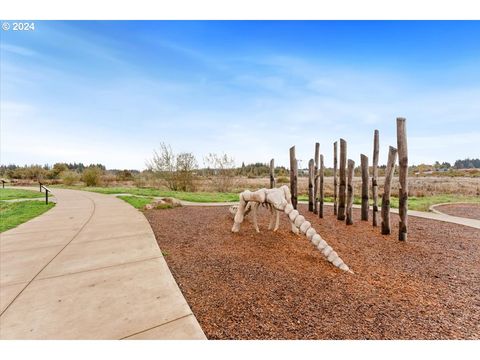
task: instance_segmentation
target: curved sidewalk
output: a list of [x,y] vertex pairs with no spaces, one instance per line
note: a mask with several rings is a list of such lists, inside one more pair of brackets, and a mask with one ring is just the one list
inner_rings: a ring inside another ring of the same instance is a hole
[[[428,219],[452,223],[466,226],[474,228],[480,229],[480,221],[478,220],[453,216],[436,211],[434,212],[426,212],[422,211],[408,210],[408,216],[418,217]],[[185,201],[180,201],[183,206],[227,206],[236,205],[239,203],[229,202],[207,203],[197,203]],[[393,207],[390,211],[398,214],[398,209],[393,209]],[[308,202],[304,201],[299,201],[299,204],[303,204],[308,205]],[[354,204],[352,208],[361,208],[361,206]],[[329,206],[333,206],[333,203],[324,203],[324,205]]]
[[149,223],[141,213],[123,201],[112,196],[73,190],[54,189],[57,204],[53,209],[38,217],[0,235],[0,339],[205,339],[205,335],[175,282],[157,244]]

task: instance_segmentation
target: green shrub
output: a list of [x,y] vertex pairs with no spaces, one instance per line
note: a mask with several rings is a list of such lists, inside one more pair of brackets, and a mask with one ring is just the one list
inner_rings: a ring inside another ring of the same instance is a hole
[[100,185],[100,182],[103,171],[100,168],[93,166],[85,169],[82,175],[81,181],[82,180],[85,184],[87,186],[96,186]]
[[284,176],[280,176],[276,179],[276,183],[281,184],[285,184],[290,182],[290,179],[288,177]]
[[77,172],[69,170],[65,170],[67,171],[63,171],[60,176],[63,183],[64,184],[69,186],[73,185],[79,181],[80,180],[80,176]]

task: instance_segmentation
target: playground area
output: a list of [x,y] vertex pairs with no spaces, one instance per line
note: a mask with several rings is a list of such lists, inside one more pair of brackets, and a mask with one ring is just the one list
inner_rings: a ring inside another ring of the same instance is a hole
[[[268,211],[259,210],[260,233],[256,233],[248,216],[243,224],[239,233],[231,233],[233,221],[227,207],[182,207],[164,210],[149,210],[145,212],[171,271],[182,292],[208,339],[472,339],[480,337],[480,247],[480,229],[439,221],[409,216],[409,242],[399,242],[395,236],[381,235],[379,229],[360,219],[360,209],[353,208],[353,225],[348,226],[334,217],[332,206],[326,206],[323,220],[309,211],[306,205],[299,204],[299,210],[356,274],[346,273],[332,266],[305,236],[292,234],[286,216],[282,213],[279,231],[275,233],[268,230]],[[392,233],[398,232],[398,215],[392,214]]]

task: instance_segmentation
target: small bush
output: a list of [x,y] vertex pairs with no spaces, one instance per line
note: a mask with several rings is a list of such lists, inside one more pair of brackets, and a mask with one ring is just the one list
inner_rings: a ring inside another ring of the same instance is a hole
[[63,183],[64,184],[69,186],[73,185],[79,181],[80,180],[80,176],[77,172],[69,170],[65,170],[67,171],[63,171],[60,176]]
[[100,168],[96,167],[89,167],[84,170],[81,180],[85,183],[86,186],[96,186],[100,185],[101,176],[103,171]]
[[288,177],[284,176],[281,176],[276,179],[276,183],[281,184],[285,184],[290,182],[290,179]]

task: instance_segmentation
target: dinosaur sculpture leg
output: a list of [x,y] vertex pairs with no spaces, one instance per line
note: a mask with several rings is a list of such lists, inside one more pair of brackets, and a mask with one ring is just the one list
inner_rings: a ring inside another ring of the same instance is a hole
[[246,209],[247,201],[245,201],[243,195],[245,193],[241,193],[240,196],[240,201],[234,219],[234,223],[231,231],[233,232],[237,232],[240,230],[240,226],[244,219],[245,209]]
[[276,210],[269,204],[268,206],[270,213],[270,220],[268,228],[268,230],[273,230],[274,228],[275,214]]
[[[261,232],[259,230],[257,218],[257,211],[260,204],[255,202],[252,206],[251,209],[252,207],[253,224],[256,231],[257,233]],[[251,203],[252,202],[248,203],[251,204]]]
[[275,210],[276,217],[275,226],[273,231],[276,232],[278,230],[279,226],[280,212],[277,210]]

